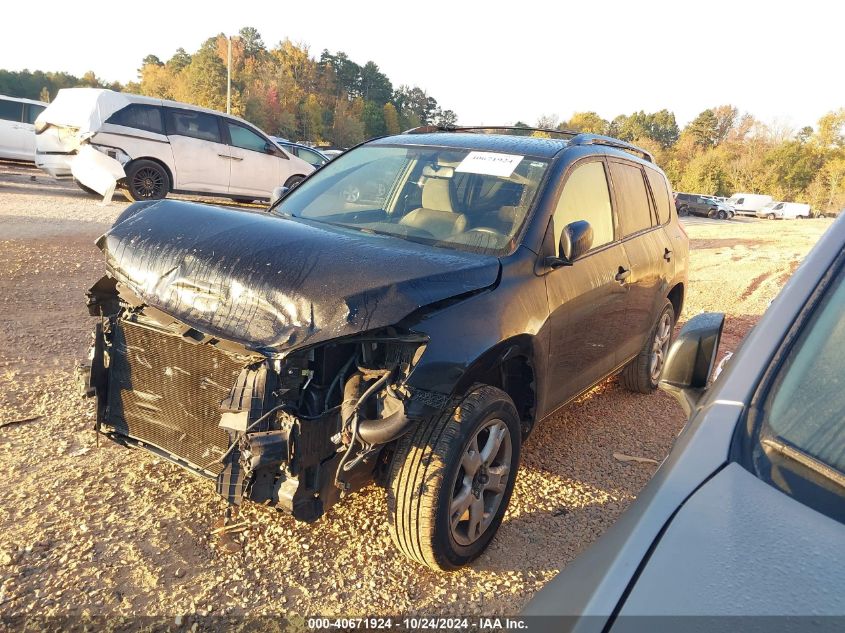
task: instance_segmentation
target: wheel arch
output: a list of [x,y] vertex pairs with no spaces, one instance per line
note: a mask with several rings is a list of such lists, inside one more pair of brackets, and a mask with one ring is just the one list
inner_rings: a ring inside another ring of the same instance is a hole
[[513,401],[519,415],[524,440],[530,433],[535,423],[538,406],[538,373],[536,368],[533,336],[526,334],[522,334],[503,340],[477,357],[466,369],[454,386],[453,396],[461,396],[471,391],[475,385],[482,384],[498,388],[505,392]]
[[677,322],[683,308],[685,293],[684,282],[679,282],[673,286],[667,294],[667,298],[672,304],[675,315],[675,319]]

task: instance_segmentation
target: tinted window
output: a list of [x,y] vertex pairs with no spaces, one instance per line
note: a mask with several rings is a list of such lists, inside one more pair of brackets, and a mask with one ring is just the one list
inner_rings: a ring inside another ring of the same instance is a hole
[[845,285],[841,271],[820,307],[796,342],[770,394],[765,407],[764,435],[772,436],[818,460],[845,474],[845,389],[843,385],[845,373],[845,358],[841,352],[845,347]]
[[652,220],[648,196],[642,171],[639,167],[633,165],[611,162],[610,166],[614,189],[618,206],[617,210],[622,236],[626,236],[652,226]]
[[220,142],[220,132],[217,117],[207,113],[167,109],[167,133],[171,135],[179,135],[209,141]]
[[318,167],[326,163],[328,160],[316,152],[302,148],[298,148],[296,154],[301,158],[313,166]]
[[666,183],[666,179],[659,173],[650,169],[646,169],[647,176],[655,201],[659,224],[664,224],[669,220],[671,203],[670,196]]
[[231,141],[230,145],[245,149],[264,153],[267,142],[265,139],[247,128],[231,121],[226,121],[225,123],[228,129]]
[[20,122],[22,119],[22,110],[23,104],[19,102],[0,99],[0,119],[4,120]]
[[559,244],[563,228],[571,222],[582,220],[589,222],[593,230],[593,248],[614,241],[614,234],[610,198],[604,166],[602,162],[590,162],[576,167],[567,180],[555,210],[554,219],[555,245]]
[[25,118],[25,122],[30,124],[34,124],[35,120],[41,112],[43,112],[46,107],[41,105],[33,104],[28,104],[26,109]]
[[164,134],[164,129],[161,108],[155,106],[140,104],[132,104],[115,113],[106,121],[109,123]]

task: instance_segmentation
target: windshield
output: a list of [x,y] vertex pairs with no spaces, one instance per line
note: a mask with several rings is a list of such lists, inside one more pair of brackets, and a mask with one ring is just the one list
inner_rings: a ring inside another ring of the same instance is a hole
[[390,235],[412,241],[469,251],[501,255],[514,250],[516,236],[524,222],[549,162],[525,156],[449,148],[378,146],[369,145],[346,153],[327,164],[282,200],[274,212],[363,231]]

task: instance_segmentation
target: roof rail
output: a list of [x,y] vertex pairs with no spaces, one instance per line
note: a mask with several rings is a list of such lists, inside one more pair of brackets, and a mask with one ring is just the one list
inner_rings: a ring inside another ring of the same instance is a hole
[[651,153],[644,149],[616,138],[593,134],[584,133],[576,135],[569,143],[574,146],[597,145],[612,147],[641,155],[645,160],[654,163],[654,159]]
[[539,132],[570,137],[577,137],[580,133],[576,131],[565,129],[558,129],[542,128],[523,126],[482,126],[426,125],[407,130],[402,134],[422,134],[444,132],[469,132],[489,130],[502,130],[532,132]]

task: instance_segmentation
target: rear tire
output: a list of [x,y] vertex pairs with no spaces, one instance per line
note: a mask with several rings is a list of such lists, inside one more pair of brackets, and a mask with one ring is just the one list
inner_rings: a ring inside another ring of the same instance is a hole
[[775,220],[776,218],[776,216],[772,213],[771,213],[766,216],[768,220]]
[[126,192],[129,198],[134,201],[149,200],[164,199],[170,190],[171,185],[169,175],[162,165],[153,161],[141,159],[131,163],[126,174]]
[[83,191],[88,194],[93,196],[102,197],[102,195],[93,189],[86,186],[77,180],[74,179],[74,183]]
[[689,211],[687,206],[683,206],[678,209],[678,214],[680,217],[684,217],[689,215]]
[[657,387],[659,379],[671,341],[675,320],[674,310],[671,302],[667,299],[653,328],[640,353],[622,371],[620,375],[622,385],[627,389],[634,392],[647,394],[653,392]]
[[720,210],[717,215],[718,219],[723,220],[724,220],[728,219],[728,215],[726,211],[722,210]]
[[520,461],[521,427],[517,412],[509,396],[498,388],[479,385],[454,408],[425,423],[421,423],[411,432],[400,439],[391,467],[388,488],[388,520],[391,537],[398,549],[411,559],[436,570],[455,569],[475,559],[486,549],[498,529],[508,505]]

